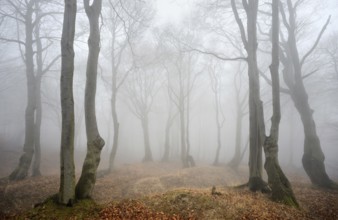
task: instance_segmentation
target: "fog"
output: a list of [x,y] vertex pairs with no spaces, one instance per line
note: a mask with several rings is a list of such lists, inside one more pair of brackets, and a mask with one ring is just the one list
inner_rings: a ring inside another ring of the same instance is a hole
[[[169,137],[169,160],[180,164],[181,142],[179,107],[180,92],[183,92],[185,133],[189,141],[190,153],[198,166],[213,163],[217,152],[217,123],[221,124],[219,164],[225,166],[234,158],[236,143],[236,118],[239,111],[243,113],[240,141],[240,152],[244,155],[240,165],[247,166],[249,153],[247,145],[249,133],[248,83],[247,64],[242,60],[229,61],[222,59],[246,56],[238,27],[229,2],[193,0],[180,1],[170,0],[149,1],[113,1],[114,7],[104,0],[100,20],[101,37],[95,109],[99,133],[106,143],[101,153],[100,171],[107,169],[112,148],[114,129],[112,114],[112,72],[116,71],[119,89],[116,95],[116,110],[119,123],[119,140],[114,164],[115,168],[128,164],[139,163],[145,158],[145,146],[141,120],[143,116],[141,102],[147,107],[149,123],[149,143],[153,161],[161,161],[165,151],[166,122],[169,114],[173,117]],[[329,15],[331,19],[317,45],[307,58],[302,67],[304,83],[324,157],[327,174],[334,179],[338,179],[338,134],[338,77],[337,66],[338,58],[337,1],[301,1],[297,9],[297,44],[300,57],[304,56],[314,44]],[[20,42],[25,40],[25,28],[12,4],[16,4],[25,12],[24,5],[17,1],[1,1],[0,18],[0,152],[1,177],[6,177],[13,171],[19,162],[25,139],[25,110],[27,103],[27,83],[25,61],[25,48]],[[43,67],[49,69],[41,78],[42,121],[41,126],[41,175],[54,175],[59,173],[61,126],[60,85],[61,58],[54,60],[60,53],[60,47],[63,13],[63,5],[57,1],[42,1],[41,11],[52,14],[41,19],[40,34],[43,50],[42,55]],[[75,160],[76,174],[80,173],[87,149],[87,144],[84,113],[84,106],[89,27],[82,1],[79,1],[76,21],[74,79],[73,85],[75,116]],[[281,93],[281,120],[279,136],[279,160],[282,167],[293,167],[302,169],[302,158],[304,150],[304,130],[301,118],[289,94]],[[271,62],[271,43],[268,38],[271,24],[269,16],[263,12],[269,9],[269,2],[260,1],[258,17],[258,67],[261,73],[269,78],[269,66]],[[272,108],[271,85],[260,76],[260,89],[267,132],[269,131]],[[281,21],[281,41],[288,39],[288,33]],[[283,64],[279,68],[282,88],[288,88],[282,76]],[[244,10],[239,7],[240,17],[245,22]],[[237,105],[237,98],[243,103],[241,111]],[[36,54],[34,54],[34,70],[37,71]],[[112,53],[115,60],[115,69],[112,69]],[[38,45],[33,41],[33,51]]]

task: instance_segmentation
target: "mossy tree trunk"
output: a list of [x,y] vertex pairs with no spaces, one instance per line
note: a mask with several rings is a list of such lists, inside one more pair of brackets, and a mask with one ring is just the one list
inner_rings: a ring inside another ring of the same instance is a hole
[[95,108],[95,101],[97,77],[97,70],[100,47],[100,39],[99,18],[102,6],[102,0],[94,0],[90,6],[89,0],[84,0],[85,11],[89,20],[90,28],[90,32],[88,40],[88,44],[89,50],[88,55],[86,76],[87,76],[85,92],[85,120],[86,124],[87,146],[87,152],[82,169],[82,172],[79,180],[76,186],[76,199],[82,199],[89,198],[96,182],[96,172],[100,162],[100,157],[101,151],[105,143],[98,131]]
[[298,204],[294,195],[290,184],[279,165],[278,158],[278,148],[279,126],[281,117],[280,106],[280,96],[279,69],[279,5],[279,0],[273,0],[272,5],[272,62],[270,66],[271,77],[272,87],[272,92],[273,114],[271,120],[270,136],[266,138],[264,144],[264,148],[266,160],[264,166],[267,172],[268,176],[268,182],[271,188],[272,192],[272,199],[276,201],[284,203],[289,205],[298,207]]
[[74,202],[75,196],[75,177],[74,154],[74,112],[73,89],[74,58],[74,50],[73,45],[74,39],[75,27],[77,4],[77,0],[65,0],[65,6],[63,24],[61,43],[61,53],[62,57],[61,64],[61,79],[60,84],[61,98],[62,120],[61,145],[61,153],[60,166],[61,170],[60,175],[59,201],[61,204],[70,205]]

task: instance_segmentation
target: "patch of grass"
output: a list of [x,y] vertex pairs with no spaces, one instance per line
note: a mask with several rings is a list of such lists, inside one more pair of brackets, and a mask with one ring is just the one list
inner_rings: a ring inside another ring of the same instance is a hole
[[75,202],[72,207],[66,207],[68,206],[58,204],[56,196],[52,196],[43,203],[40,204],[36,207],[22,214],[18,219],[72,219],[95,219],[99,218],[99,211],[103,208],[97,204],[91,199],[86,199]]

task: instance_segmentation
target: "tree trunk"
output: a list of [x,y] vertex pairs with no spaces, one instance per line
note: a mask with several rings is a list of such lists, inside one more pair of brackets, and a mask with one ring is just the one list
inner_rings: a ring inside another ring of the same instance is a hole
[[65,0],[65,7],[63,25],[61,44],[62,63],[61,66],[61,98],[62,120],[61,147],[61,153],[60,166],[61,170],[60,177],[59,200],[60,204],[65,204],[72,205],[75,198],[75,177],[74,154],[74,112],[73,89],[74,58],[74,51],[73,47],[75,28],[77,1],[75,0]]
[[265,134],[261,134],[266,129],[262,126],[263,116],[263,112],[262,103],[260,99],[260,92],[259,77],[257,63],[257,30],[256,26],[257,20],[258,0],[252,0],[254,1],[249,1],[246,9],[247,15],[247,27],[248,39],[246,48],[248,56],[248,64],[249,86],[250,93],[249,94],[249,109],[250,131],[250,141],[249,172],[249,189],[253,191],[260,190],[264,191],[266,186],[266,185],[262,179],[262,146],[264,138],[261,137]]
[[[116,109],[116,98],[117,90],[115,86],[113,89],[113,91],[111,103],[112,109],[113,127],[114,127],[113,142],[112,149],[110,154],[109,165],[109,172],[113,171],[114,163],[118,147],[119,129],[119,124]],[[114,75],[113,77],[115,77]]]
[[238,168],[239,165],[241,161],[241,147],[242,123],[242,118],[243,118],[242,114],[239,109],[240,107],[237,103],[237,107],[236,124],[236,128],[235,147],[235,151],[234,155],[232,159],[229,163],[229,166],[235,169]]
[[[310,107],[308,100],[308,96],[303,82],[302,73],[302,67],[298,51],[296,37],[296,25],[295,10],[292,6],[292,2],[288,0],[289,18],[287,47],[285,51],[286,55],[282,60],[284,67],[283,74],[284,80],[290,91],[291,97],[295,106],[299,113],[303,124],[305,140],[304,141],[304,152],[302,160],[303,166],[312,183],[315,185],[326,188],[337,188],[337,185],[328,176],[326,172],[324,163],[325,157],[322,151],[319,138],[316,131],[316,126],[313,117],[313,111]],[[322,32],[324,31],[326,26],[323,26]]]
[[145,116],[142,120],[142,126],[144,138],[145,155],[143,161],[144,162],[148,162],[153,160],[152,155],[151,149],[150,146],[149,134],[148,117],[146,114]]
[[100,157],[101,151],[105,143],[98,132],[95,108],[95,101],[97,78],[97,70],[100,47],[100,40],[99,17],[102,5],[102,0],[96,0],[90,6],[89,0],[84,0],[85,9],[90,25],[90,33],[88,41],[89,53],[88,51],[87,72],[87,76],[85,92],[85,116],[87,140],[87,152],[80,178],[76,186],[76,195],[77,199],[89,198],[96,181],[96,172],[100,162]]
[[[185,130],[184,113],[184,107],[182,106],[179,107],[181,107],[179,111],[180,117],[180,131],[181,149],[181,159],[183,167],[183,168],[187,168],[188,166],[187,159],[187,155],[185,134]],[[183,101],[183,103],[182,105],[185,103]]]
[[272,5],[272,62],[270,66],[271,77],[272,85],[272,93],[273,113],[271,121],[270,136],[266,138],[264,144],[264,148],[266,160],[264,165],[268,175],[268,182],[271,187],[272,193],[272,199],[289,205],[298,207],[298,204],[294,195],[290,184],[279,165],[278,158],[278,147],[279,125],[281,116],[280,109],[280,98],[279,67],[279,15],[278,4],[279,0],[273,0]]
[[219,95],[217,89],[217,85],[214,92],[215,97],[216,115],[217,134],[217,147],[216,152],[215,159],[213,163],[214,166],[217,166],[219,163],[219,157],[221,146],[221,130],[222,126],[220,121],[219,120],[219,111],[220,107],[219,100]]
[[41,153],[40,136],[41,130],[42,112],[41,93],[41,78],[42,77],[38,76],[36,82],[36,111],[35,128],[35,132],[34,130],[35,136],[34,135],[35,142],[34,140],[35,145],[34,160],[32,170],[32,176],[41,176],[40,167],[41,157]]
[[25,60],[27,83],[27,105],[25,113],[25,138],[23,150],[23,154],[20,158],[18,167],[10,174],[9,179],[12,180],[20,180],[26,178],[31,164],[34,153],[34,145],[35,117],[36,104],[35,101],[35,78],[34,74],[33,47],[33,26],[32,22],[33,10],[33,5],[34,1],[27,2],[27,9],[25,19],[25,33],[26,37],[25,42]]
[[166,123],[165,132],[165,136],[164,153],[161,161],[163,162],[167,162],[169,161],[170,145],[170,130],[172,123],[173,120],[171,115],[169,112],[168,117]]

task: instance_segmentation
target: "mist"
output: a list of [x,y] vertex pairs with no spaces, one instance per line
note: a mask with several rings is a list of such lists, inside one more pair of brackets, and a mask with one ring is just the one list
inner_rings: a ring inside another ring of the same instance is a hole
[[[145,1],[102,1],[97,25],[98,35],[92,34],[94,21],[88,22],[95,10],[86,8],[86,1],[77,1],[74,40],[74,68],[72,78],[65,78],[63,66],[68,61],[62,51],[62,36],[64,28],[65,2],[40,0],[20,1],[1,0],[0,13],[0,172],[2,197],[0,218],[29,210],[35,203],[40,203],[50,195],[60,193],[59,202],[68,205],[80,197],[62,202],[62,192],[63,161],[67,155],[74,155],[74,180],[86,181],[85,168],[88,161],[95,161],[92,188],[88,192],[95,202],[102,204],[129,198],[133,199],[183,188],[184,190],[217,188],[223,196],[230,187],[247,183],[245,192],[271,190],[266,198],[274,198],[275,187],[265,163],[272,153],[264,141],[274,135],[277,97],[272,88],[278,88],[280,113],[276,142],[276,163],[294,188],[297,207],[309,207],[299,190],[305,187],[310,195],[323,196],[324,192],[315,190],[330,190],[330,198],[337,198],[338,164],[338,105],[337,101],[338,87],[338,3],[332,0],[323,2],[315,0],[280,2],[277,34],[273,35],[272,1],[254,1],[243,4],[238,1],[206,1],[202,0],[172,1],[159,0]],[[66,109],[61,103],[67,99],[61,94],[61,90],[73,93],[74,132],[64,134]],[[28,192],[17,194],[28,180],[41,184],[51,178],[56,181],[44,194],[34,197],[34,187]],[[273,52],[273,36],[277,37],[278,46],[277,87],[272,74]],[[96,68],[90,59],[96,51],[89,52],[88,45],[94,41],[97,36],[99,52]],[[256,21],[250,30],[250,3],[257,2]],[[295,220],[301,215],[322,218],[322,214],[297,211],[292,211]],[[196,219],[226,218],[219,213],[211,217],[202,211],[195,215]],[[100,137],[102,146],[89,151],[91,143],[99,142],[91,137],[97,125],[96,138]],[[64,147],[65,134],[73,145],[73,153],[65,154]],[[113,187],[118,189],[124,185],[131,186],[121,191],[106,191],[106,198],[99,189]],[[133,192],[143,182],[149,187],[148,191]],[[255,177],[267,184],[253,187]],[[68,84],[72,79],[72,88],[65,90],[61,80]],[[94,89],[90,90],[90,75],[95,78]],[[169,176],[182,183],[164,182]],[[174,212],[188,220],[188,215],[178,211]],[[333,219],[338,216],[338,208],[332,211]],[[94,8],[96,0],[87,3]],[[89,106],[95,112],[90,117]],[[134,219],[130,215],[119,218]],[[161,208],[150,206],[158,212]],[[250,46],[251,39],[257,42]],[[93,102],[88,102],[91,93]]]

